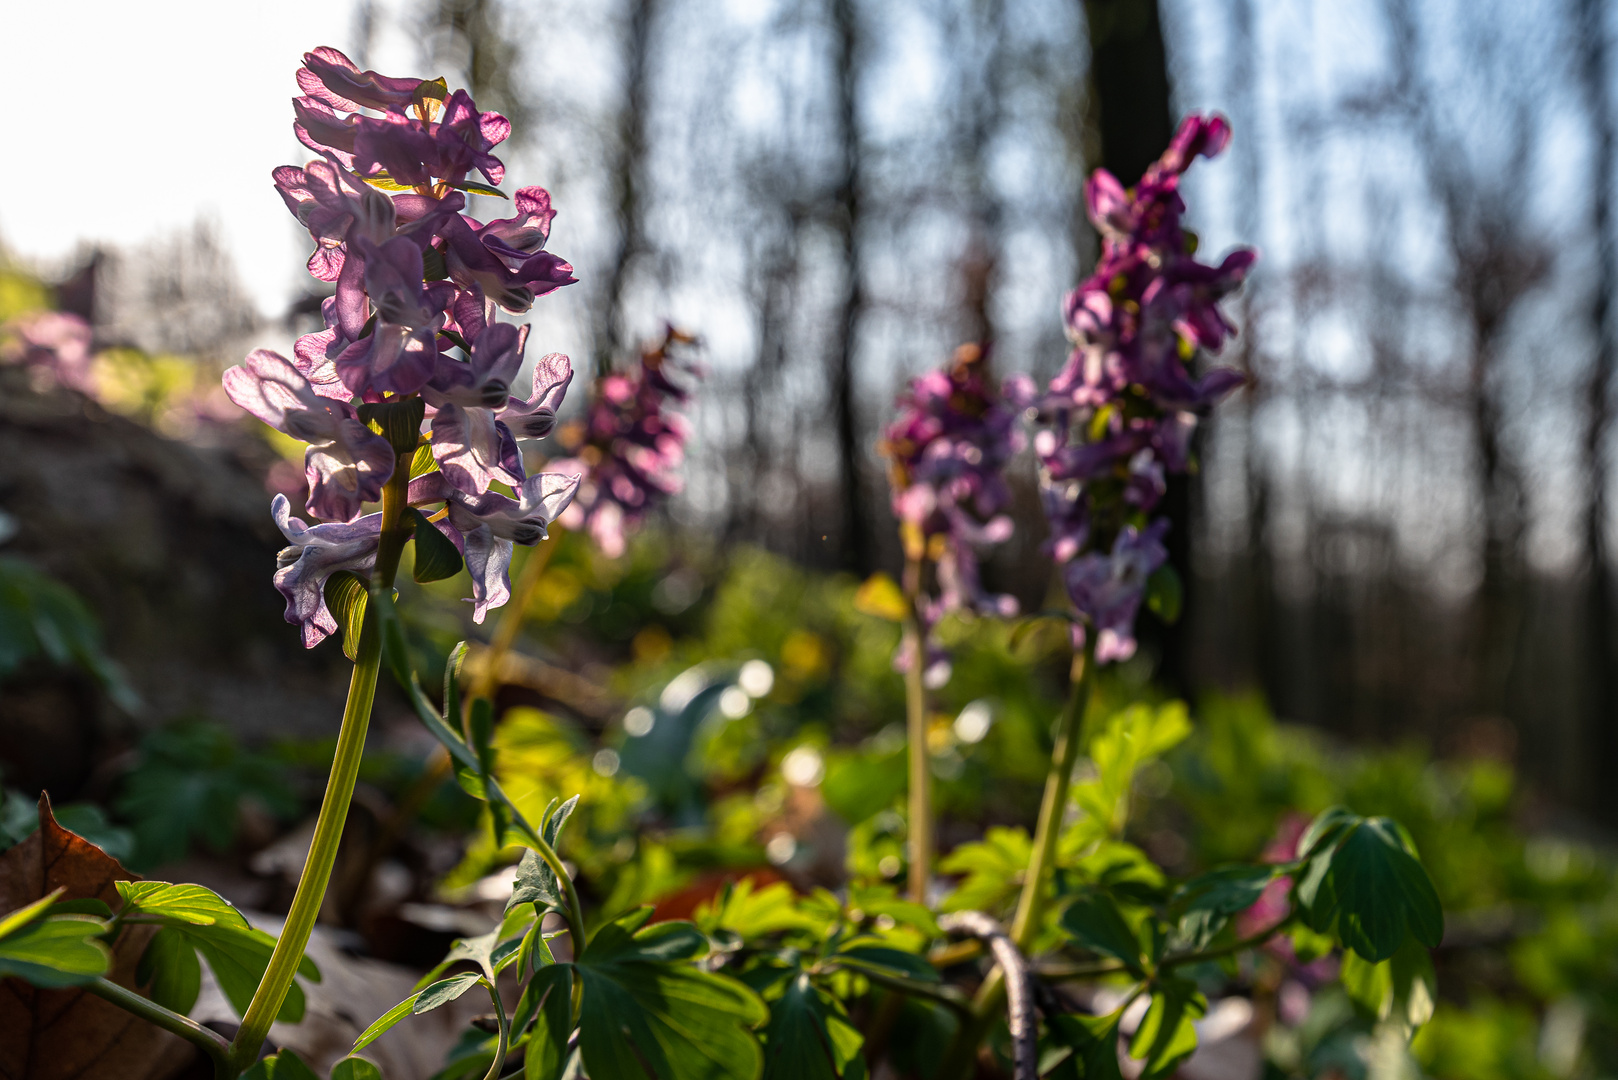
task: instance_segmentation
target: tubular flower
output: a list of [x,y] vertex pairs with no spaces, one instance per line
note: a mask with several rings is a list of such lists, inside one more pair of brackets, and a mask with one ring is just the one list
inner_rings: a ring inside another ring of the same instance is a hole
[[[688,400],[688,391],[669,377],[680,368],[695,373],[696,367],[678,355],[683,348],[694,344],[694,339],[669,326],[660,345],[644,351],[636,369],[628,374],[608,374],[597,381],[585,420],[569,425],[559,437],[572,455],[571,460],[557,463],[558,469],[583,475],[577,496],[561,522],[570,529],[586,528],[607,556],[615,559],[624,552],[626,532],[636,526],[657,503],[681,490],[683,482],[678,473],[690,427],[683,416],[669,409]],[[541,403],[525,416],[531,419],[552,406]]]
[[[368,408],[420,398],[430,462],[409,488],[411,506],[443,505],[429,520],[458,549],[471,573],[475,621],[510,597],[506,574],[514,543],[536,544],[578,489],[577,475],[527,474],[516,438],[548,435],[572,375],[569,360],[555,353],[538,360],[524,397],[515,397],[529,328],[498,323],[495,309],[525,312],[537,297],[573,281],[570,265],[545,250],[555,212],[544,188],[519,188],[512,216],[485,223],[466,214],[466,191],[505,196],[467,177],[474,172],[493,185],[504,180],[504,166],[491,151],[511,133],[505,117],[479,111],[465,91],[448,92],[442,80],[399,79],[360,69],[339,51],[323,47],[305,55],[294,106],[296,135],[321,157],[301,167],[283,166],[272,173],[276,189],[316,246],[307,266],[312,276],[335,286],[322,308],[325,329],[298,338],[291,359],[260,349],[224,374],[225,390],[238,405],[278,430],[307,442],[305,511],[324,522],[308,523],[293,516],[293,501],[279,495],[271,508],[290,545],[282,554],[274,581],[287,600],[287,620],[301,626],[305,645],[313,646],[337,628],[322,591],[333,572],[370,573],[378,550],[382,515],[361,515],[409,455],[387,438]],[[515,500],[489,489],[497,481],[512,487]]]
[[1216,353],[1235,330],[1219,307],[1221,300],[1240,286],[1256,256],[1249,248],[1230,253],[1216,266],[1197,261],[1195,236],[1181,226],[1185,205],[1178,191],[1181,176],[1198,156],[1213,157],[1229,143],[1230,127],[1222,117],[1191,116],[1183,122],[1169,148],[1130,190],[1105,170],[1098,170],[1085,187],[1089,215],[1102,237],[1102,254],[1094,273],[1065,298],[1064,317],[1074,350],[1040,402],[1041,426],[1034,443],[1040,461],[1042,499],[1050,527],[1049,553],[1064,566],[1064,582],[1081,620],[1097,631],[1096,656],[1101,661],[1126,659],[1135,652],[1134,622],[1149,579],[1167,560],[1161,541],[1169,522],[1152,514],[1165,492],[1167,475],[1190,468],[1191,439],[1200,417],[1244,380],[1239,371],[1217,367],[1196,376],[1191,363],[1201,353]]
[[[990,376],[985,354],[976,344],[959,348],[950,364],[913,380],[898,399],[899,416],[887,429],[880,448],[889,461],[892,511],[898,519],[907,561],[933,566],[936,590],[917,597],[917,617],[927,641],[930,682],[947,678],[947,661],[930,632],[945,612],[968,609],[1007,616],[1017,613],[1015,598],[982,592],[977,551],[1011,537],[1010,492],[1003,475],[1008,462],[1024,445],[1017,416],[1035,397],[1034,383],[1025,375],[1010,376],[997,390]],[[906,665],[911,651],[902,645],[896,663]]]
[[481,624],[488,610],[504,605],[510,598],[509,567],[515,544],[532,545],[548,537],[547,527],[567,509],[579,486],[580,476],[548,471],[530,476],[515,488],[516,500],[492,491],[471,498],[444,481],[442,473],[429,473],[411,482],[408,499],[415,505],[444,501],[448,511],[449,535],[463,554],[473,585],[474,621]]
[[328,522],[311,526],[292,515],[288,497],[278,494],[272,502],[272,515],[290,546],[280,551],[274,584],[287,601],[285,620],[301,626],[305,648],[312,648],[338,628],[325,600],[324,587],[328,578],[339,571],[369,571],[374,564],[380,540],[381,513],[371,514],[351,522]]

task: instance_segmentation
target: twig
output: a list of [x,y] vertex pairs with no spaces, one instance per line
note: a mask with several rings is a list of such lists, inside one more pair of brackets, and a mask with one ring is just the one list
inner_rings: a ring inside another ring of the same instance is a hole
[[1008,1023],[1012,1041],[1014,1080],[1038,1080],[1037,1036],[1031,973],[1028,962],[999,923],[987,915],[973,910],[944,915],[938,922],[942,930],[970,935],[985,942],[1003,973],[1007,999]]

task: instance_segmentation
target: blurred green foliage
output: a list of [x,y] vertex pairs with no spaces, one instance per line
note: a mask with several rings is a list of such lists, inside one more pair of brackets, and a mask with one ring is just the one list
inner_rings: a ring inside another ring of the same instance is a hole
[[114,702],[128,712],[139,712],[140,701],[117,665],[103,650],[99,626],[94,616],[74,591],[24,560],[0,556],[0,683],[15,674],[23,665],[38,658],[62,668],[76,668],[92,676]]
[[254,800],[275,817],[285,819],[297,814],[299,801],[282,764],[270,756],[244,749],[230,733],[214,724],[192,719],[152,733],[141,740],[135,763],[126,774],[114,807],[135,833],[134,865],[143,869],[182,858],[196,841],[215,851],[227,851],[235,839],[244,798]]

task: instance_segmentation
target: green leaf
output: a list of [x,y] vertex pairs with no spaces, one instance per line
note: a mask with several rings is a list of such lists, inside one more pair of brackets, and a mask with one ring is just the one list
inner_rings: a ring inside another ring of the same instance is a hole
[[497,188],[479,182],[468,180],[463,180],[458,182],[451,183],[450,186],[474,194],[487,195],[502,198],[509,198]]
[[[1104,1016],[1060,1014],[1046,1018],[1050,1041],[1066,1048],[1080,1066],[1073,1074],[1087,1080],[1123,1080],[1118,1058],[1118,1028],[1122,1014],[1121,1009]],[[1042,1062],[1042,1075],[1062,1059],[1058,1058],[1048,1063]]]
[[1314,819],[1298,841],[1297,849],[1299,856],[1305,858],[1315,853],[1318,848],[1334,843],[1348,829],[1363,819],[1343,806],[1333,806],[1324,811]]
[[1194,950],[1204,948],[1228,922],[1230,917],[1252,906],[1279,872],[1275,866],[1237,866],[1221,867],[1187,881],[1177,891],[1173,905],[1182,912],[1172,943],[1173,948]]
[[[362,177],[367,183],[381,190],[396,192],[413,192],[416,188],[395,181],[385,173],[378,173],[373,175]],[[366,327],[362,333],[362,337],[370,331]]]
[[420,994],[412,995],[391,1008],[361,1033],[351,1049],[351,1053],[363,1049],[406,1017],[412,1015],[412,1010]]
[[42,916],[54,905],[65,890],[65,886],[57,888],[47,895],[0,918],[0,940],[21,929],[29,923]]
[[[555,873],[539,854],[531,849],[524,852],[518,868],[514,889],[507,905],[508,911],[521,904],[530,902],[560,911],[565,905],[565,891]],[[580,796],[576,795],[559,805],[553,803],[542,820],[540,835],[552,849],[556,850],[562,829],[578,804]]]
[[572,970],[567,964],[544,968],[528,984],[514,1013],[512,1030],[519,1033],[526,1028],[530,1019],[538,1019],[525,1049],[524,1080],[558,1080],[566,1067],[570,1056],[568,1042],[572,1029],[571,997],[572,993]]
[[338,1061],[331,1070],[330,1080],[384,1080],[381,1071],[375,1064],[364,1058],[351,1056]]
[[460,685],[461,674],[469,649],[467,642],[461,640],[450,653],[445,668],[443,683],[444,716],[450,720],[454,726],[459,727],[462,710],[461,704]]
[[461,996],[474,986],[484,982],[483,977],[475,973],[465,973],[433,983],[417,995],[410,1011],[416,1015],[431,1011]]
[[357,410],[358,418],[373,431],[387,439],[397,456],[414,455],[419,443],[426,401],[418,396],[398,400],[360,405]]
[[1392,1018],[1412,1029],[1418,1028],[1432,1017],[1436,995],[1436,977],[1428,950],[1408,935],[1391,959],[1373,963],[1350,951],[1344,954],[1340,975],[1341,981],[1351,1000],[1373,1018],[1380,1020]]
[[1141,1078],[1147,1080],[1166,1075],[1195,1051],[1198,1037],[1192,1022],[1206,1012],[1206,1001],[1192,984],[1176,979],[1164,980],[1162,988],[1152,994],[1150,1005],[1130,1044],[1130,1056],[1145,1063]]
[[433,454],[431,443],[423,442],[416,450],[411,462],[409,478],[414,479],[438,469],[437,460]]
[[137,966],[136,976],[138,985],[149,986],[149,996],[160,1005],[180,1014],[188,1014],[198,998],[201,982],[201,968],[195,948],[181,931],[164,927],[148,943]]
[[1423,867],[1405,847],[1395,824],[1386,818],[1369,818],[1350,830],[1333,853],[1329,872],[1335,890],[1339,939],[1365,959],[1378,962],[1392,956],[1409,932],[1424,945],[1435,948],[1443,938],[1443,917],[1440,902]]
[[284,1050],[258,1062],[247,1072],[243,1075],[242,1080],[319,1080],[315,1073],[291,1050]]
[[1289,935],[1295,955],[1299,963],[1307,964],[1330,953],[1335,943],[1330,936],[1316,932],[1307,925],[1297,924],[1291,930]]
[[248,922],[235,908],[215,893],[199,885],[189,884],[172,884],[155,881],[118,881],[117,890],[127,906],[125,914],[138,910],[141,914],[160,916],[197,925],[222,925],[250,929]]
[[366,582],[353,572],[344,570],[334,573],[328,578],[324,587],[324,593],[327,604],[342,634],[342,648],[345,656],[351,661],[357,660],[359,640],[368,598]]
[[902,744],[889,754],[859,751],[831,755],[820,790],[827,805],[850,825],[857,825],[891,805],[906,786],[906,751]]
[[61,901],[52,906],[51,914],[77,914],[88,915],[101,919],[111,919],[113,914],[111,908],[104,902],[98,899],[89,898]]
[[1232,865],[1217,868],[1187,881],[1176,891],[1176,904],[1186,911],[1209,911],[1219,915],[1234,915],[1250,907],[1258,901],[1265,889],[1277,876],[1278,870],[1275,866]]
[[413,577],[419,584],[445,579],[459,573],[463,566],[463,557],[453,542],[442,532],[418,509],[411,507],[408,512],[414,524],[415,556]]
[[37,987],[56,988],[85,984],[106,973],[110,968],[111,954],[99,937],[106,927],[101,920],[81,915],[45,916],[12,931],[0,942],[0,977],[15,976]]
[[[220,924],[201,925],[171,920],[166,929],[183,935],[208,964],[226,997],[239,1015],[245,1012],[262,978],[275,945],[275,939],[262,931]],[[277,1016],[280,1022],[296,1023],[303,1017],[305,998],[302,988],[294,981]],[[320,981],[319,971],[308,958],[303,957],[297,973],[310,981]]]
[[468,972],[435,982],[391,1008],[362,1032],[350,1050],[355,1053],[369,1045],[406,1017],[431,1011],[458,998],[474,986],[486,983],[480,974]]
[[[850,1067],[860,1056],[864,1038],[852,1024],[836,999],[814,985],[809,976],[801,971],[788,979],[780,997],[770,1003],[770,1019],[764,1034],[765,1080],[842,1080],[855,1074]],[[864,1063],[861,1059],[856,1067],[862,1072]]]
[[1088,750],[1099,774],[1095,778],[1073,785],[1073,799],[1086,814],[1075,827],[1094,834],[1094,839],[1121,838],[1128,821],[1134,778],[1139,769],[1185,739],[1192,732],[1188,712],[1183,702],[1170,702],[1156,708],[1143,704],[1134,705],[1113,716],[1091,741]]
[[[429,245],[423,252],[423,279],[429,281],[440,281],[449,278],[449,269],[443,252],[436,246]],[[451,337],[462,349],[467,349],[465,342],[454,332],[440,329],[440,333]]]
[[1063,913],[1061,923],[1077,943],[1091,952],[1121,960],[1131,972],[1143,974],[1142,952],[1139,940],[1109,895],[1095,890],[1088,890],[1076,897]]
[[902,622],[910,616],[910,606],[900,586],[886,573],[879,571],[870,576],[857,590],[853,602],[855,611],[894,623]]
[[989,827],[983,840],[960,844],[940,862],[940,869],[946,873],[965,876],[960,885],[944,904],[945,911],[974,910],[994,912],[1006,906],[1020,890],[1022,875],[1032,854],[1032,843],[1026,829],[1012,827]]
[[579,1046],[585,1067],[591,1076],[621,1078],[649,1077],[655,1080],[751,1080],[760,1076],[763,1061],[761,1049],[751,1029],[768,1019],[768,1011],[757,995],[735,979],[701,970],[686,962],[707,954],[707,939],[690,923],[669,922],[643,927],[652,910],[645,908],[626,914],[600,928],[573,967],[583,983]]
[[863,944],[855,944],[837,952],[829,959],[845,967],[913,981],[932,983],[940,982],[940,974],[924,957],[886,946]]
[[1165,564],[1148,577],[1145,598],[1147,607],[1165,623],[1172,625],[1178,621],[1183,607],[1183,587],[1180,577],[1171,565]]

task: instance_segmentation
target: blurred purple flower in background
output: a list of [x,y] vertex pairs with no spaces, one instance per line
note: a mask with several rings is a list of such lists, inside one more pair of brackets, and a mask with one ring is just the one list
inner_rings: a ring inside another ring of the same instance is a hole
[[92,396],[95,388],[92,373],[92,329],[86,320],[75,314],[51,311],[43,311],[18,317],[3,327],[7,339],[0,341],[0,363],[23,365],[28,368],[36,384],[42,388],[53,385],[67,387]]
[[683,482],[677,471],[682,462],[690,427],[683,416],[669,410],[689,399],[687,390],[670,377],[681,369],[697,375],[697,367],[681,354],[696,341],[670,326],[660,344],[643,352],[636,368],[627,374],[611,373],[598,379],[584,420],[567,425],[559,436],[573,458],[553,463],[557,470],[582,474],[577,496],[560,523],[571,529],[586,528],[607,556],[615,559],[625,551],[626,532],[635,527],[659,502],[681,490]]
[[[916,616],[927,645],[928,682],[938,685],[948,677],[947,657],[932,638],[932,629],[947,611],[968,610],[1010,616],[1018,611],[1015,598],[982,592],[977,551],[1011,537],[1010,490],[1003,475],[1007,464],[1024,445],[1018,415],[1035,397],[1034,383],[1025,375],[1012,375],[997,389],[990,376],[984,351],[977,344],[959,347],[951,363],[912,380],[898,400],[899,416],[887,429],[880,448],[890,463],[891,506],[898,520],[907,562],[907,589],[915,594]],[[922,589],[923,563],[933,567],[936,592]],[[910,650],[902,642],[896,663],[902,668],[909,663]]]
[[1198,156],[1213,157],[1229,143],[1230,127],[1222,117],[1191,116],[1182,123],[1170,147],[1131,190],[1105,170],[1097,170],[1085,188],[1090,217],[1102,236],[1102,254],[1093,274],[1067,296],[1063,311],[1074,350],[1040,402],[1041,426],[1034,443],[1041,465],[1042,500],[1050,525],[1049,552],[1061,564],[1068,593],[1083,622],[1096,632],[1096,658],[1102,662],[1126,659],[1135,653],[1134,622],[1152,576],[1167,562],[1162,540],[1170,522],[1152,514],[1166,491],[1168,474],[1184,472],[1191,466],[1191,439],[1200,415],[1245,380],[1235,369],[1214,368],[1198,376],[1191,365],[1200,352],[1216,353],[1235,330],[1218,307],[1221,299],[1239,287],[1256,256],[1250,249],[1237,249],[1216,266],[1196,260],[1197,239],[1180,224],[1185,205],[1178,191],[1180,177]]

